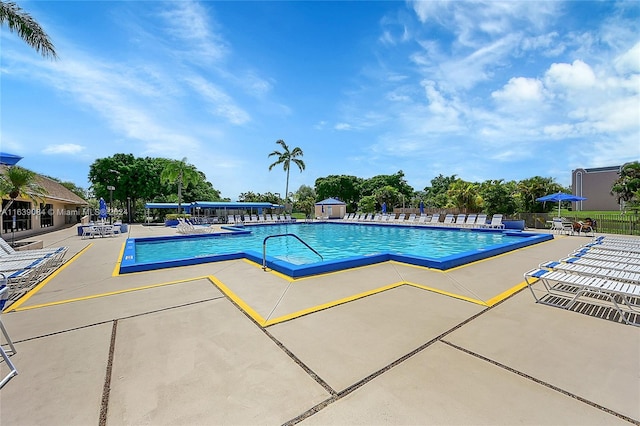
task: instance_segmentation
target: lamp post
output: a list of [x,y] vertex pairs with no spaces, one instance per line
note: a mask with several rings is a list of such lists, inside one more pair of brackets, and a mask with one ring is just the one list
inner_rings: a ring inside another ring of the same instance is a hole
[[[115,186],[110,185],[106,187],[110,192],[110,202],[109,209],[111,214],[109,215],[110,219],[110,224],[114,223],[113,222],[113,191],[115,190]],[[113,169],[109,169],[108,171],[118,176],[121,175],[119,171]]]
[[109,212],[110,212],[109,216],[110,220],[110,224],[114,223],[113,222],[112,218],[113,208],[113,192],[115,189],[115,187],[110,185],[106,187],[109,190],[110,194]]

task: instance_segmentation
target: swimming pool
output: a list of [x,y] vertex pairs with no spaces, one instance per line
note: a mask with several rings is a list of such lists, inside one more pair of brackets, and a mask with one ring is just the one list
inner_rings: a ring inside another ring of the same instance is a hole
[[[375,224],[321,223],[299,223],[250,226],[227,233],[190,235],[127,239],[119,271],[125,273],[233,259],[245,258],[263,264],[264,239],[269,237],[266,246],[267,267],[293,277],[298,277],[339,270],[391,260],[443,270],[554,238],[550,235],[485,229],[465,229],[416,226],[400,226]],[[320,254],[315,253],[290,234],[297,236]]]

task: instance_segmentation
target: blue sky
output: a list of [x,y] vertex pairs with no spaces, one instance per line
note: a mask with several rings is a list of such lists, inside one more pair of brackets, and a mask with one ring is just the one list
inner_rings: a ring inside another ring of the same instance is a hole
[[569,186],[572,168],[610,166],[640,159],[640,2],[586,1],[435,2],[186,1],[170,2],[148,1],[19,1],[19,5],[45,27],[61,57],[56,61],[44,59],[4,26],[0,34],[1,121],[0,150],[24,156],[19,165],[88,188],[88,169],[94,160],[118,153],[183,159],[197,166],[223,195],[235,201],[242,191],[285,193],[285,174],[281,168],[267,171],[278,138],[304,151],[305,171],[291,170],[290,191],[330,174],[348,174],[364,178],[403,171],[409,184],[420,191],[438,174],[479,182],[488,179],[518,180],[540,175]]

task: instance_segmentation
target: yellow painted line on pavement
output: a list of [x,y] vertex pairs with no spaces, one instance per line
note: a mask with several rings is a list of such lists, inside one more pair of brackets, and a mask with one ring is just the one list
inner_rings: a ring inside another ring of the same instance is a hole
[[243,300],[239,297],[218,279],[214,275],[209,275],[207,278],[221,291],[235,303],[252,318],[261,326],[264,327],[265,321],[263,317]]
[[490,299],[486,302],[488,306],[492,306],[521,290],[527,286],[526,280],[523,282]]
[[364,292],[323,304],[315,306],[295,312],[276,318],[264,322],[263,327],[270,326],[282,322],[297,318],[308,314],[313,313],[330,308],[366,297],[372,295],[391,289],[392,289],[405,284],[404,282],[400,282],[392,284],[386,286]]
[[41,282],[16,301],[2,311],[4,312],[10,312],[15,311],[35,294],[48,283],[63,270],[67,267],[90,248],[94,245],[91,243],[76,254],[66,262],[58,268],[51,274]]
[[199,277],[156,284],[115,291],[76,298],[30,306],[21,308],[17,308],[13,311],[17,312],[46,307],[59,305],[82,301],[117,295],[143,290],[150,289],[172,285],[209,278],[210,277]]
[[122,246],[118,256],[116,264],[112,273],[112,276],[115,277],[120,276],[119,271],[121,263],[126,244],[126,239]]
[[476,304],[484,306],[490,306],[486,302],[476,299],[454,293],[449,292],[435,288],[415,283],[407,282],[405,284],[418,288],[440,294],[450,297],[470,302]]

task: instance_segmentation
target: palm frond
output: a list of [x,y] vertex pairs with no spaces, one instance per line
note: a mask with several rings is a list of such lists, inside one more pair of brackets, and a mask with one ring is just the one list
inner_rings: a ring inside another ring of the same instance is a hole
[[6,2],[0,1],[0,24],[6,23],[10,32],[15,32],[28,44],[44,57],[50,57],[56,60],[57,54],[53,44],[42,28],[32,17],[13,2]]

